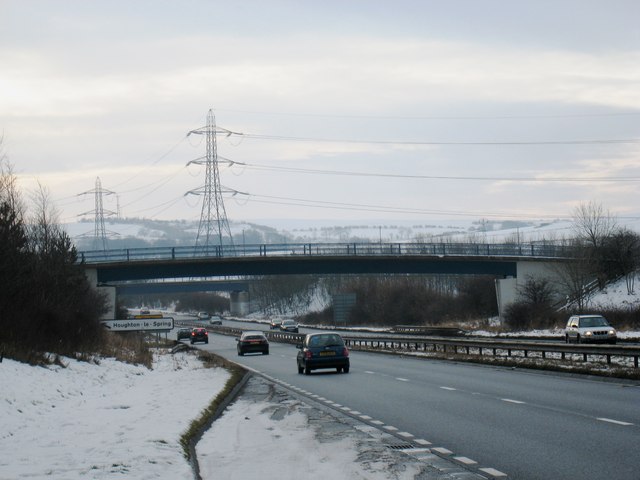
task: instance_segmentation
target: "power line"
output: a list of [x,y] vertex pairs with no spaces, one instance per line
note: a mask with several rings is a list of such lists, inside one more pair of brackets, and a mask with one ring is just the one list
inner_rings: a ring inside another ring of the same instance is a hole
[[640,139],[627,139],[561,140],[555,141],[551,140],[533,141],[424,141],[377,140],[347,139],[339,139],[315,137],[300,137],[276,135],[257,134],[238,132],[231,132],[231,134],[244,138],[262,140],[271,140],[305,142],[338,143],[353,144],[393,145],[412,146],[529,146],[533,145],[542,146],[567,145],[597,145],[620,144],[640,144]]
[[443,115],[439,116],[385,115],[343,114],[311,113],[289,112],[275,112],[251,111],[228,109],[218,109],[219,111],[258,115],[288,116],[295,117],[326,118],[365,119],[398,120],[499,120],[532,119],[569,118],[628,117],[631,116],[640,116],[640,112],[594,112],[578,113],[554,114],[525,114],[503,115]]
[[231,161],[231,165],[237,165],[256,170],[277,171],[292,173],[347,176],[415,179],[441,180],[490,181],[531,182],[633,182],[640,181],[640,176],[613,176],[609,177],[605,176],[593,177],[503,177],[481,176],[449,176],[396,174],[363,172],[330,170],[314,169],[307,169],[292,167],[283,167],[255,164],[244,162]]
[[454,216],[477,217],[516,218],[550,218],[554,219],[561,218],[571,218],[568,216],[545,214],[536,215],[528,214],[517,214],[501,212],[488,213],[484,212],[460,211],[450,210],[406,208],[380,205],[362,204],[335,202],[297,198],[251,194],[245,194],[253,201],[269,204],[287,205],[329,209],[346,210],[364,211],[388,213],[401,213],[425,215],[449,215]]

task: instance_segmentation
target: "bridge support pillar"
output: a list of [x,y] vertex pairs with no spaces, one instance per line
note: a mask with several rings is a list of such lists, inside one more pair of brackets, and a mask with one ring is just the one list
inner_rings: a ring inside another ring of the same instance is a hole
[[108,311],[100,317],[103,320],[116,320],[116,287],[98,286],[97,274],[97,270],[93,269],[86,269],[85,274],[92,288],[103,294],[106,298]]
[[249,292],[245,291],[232,291],[230,295],[230,312],[232,316],[246,316],[249,312]]
[[501,324],[504,319],[503,317],[506,307],[517,300],[517,278],[513,277],[509,277],[501,279],[496,279],[495,286],[496,284],[496,293],[498,308],[498,313]]
[[[514,302],[518,301],[519,291],[531,279],[548,279],[552,284],[559,285],[560,276],[558,264],[553,262],[533,261],[517,261],[517,275],[514,277],[509,277],[496,280],[496,292],[499,316],[501,323],[504,319],[504,315],[507,307]],[[560,300],[566,296],[566,292],[560,290],[556,292],[557,298],[554,300]]]

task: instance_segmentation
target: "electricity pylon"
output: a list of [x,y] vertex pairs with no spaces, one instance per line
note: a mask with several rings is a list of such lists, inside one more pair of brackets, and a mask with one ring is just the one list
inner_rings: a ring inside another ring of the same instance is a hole
[[[211,108],[207,115],[207,125],[198,129],[190,131],[187,136],[193,134],[206,135],[206,156],[191,161],[186,165],[193,164],[205,165],[206,169],[205,185],[184,194],[204,195],[196,242],[196,247],[207,247],[211,245],[223,246],[223,236],[228,236],[228,245],[233,245],[233,240],[230,229],[222,196],[224,192],[220,182],[217,149],[217,133],[224,133],[228,135],[232,133],[228,130],[216,127],[215,117]],[[234,190],[229,192],[236,193]]]
[[[95,194],[95,209],[92,211],[80,214],[80,216],[95,213],[95,225],[93,239],[94,250],[99,250],[101,244],[103,252],[106,249],[106,241],[107,233],[104,221],[105,213],[107,216],[114,215],[116,213],[108,210],[105,211],[103,207],[103,195],[110,195],[116,193],[102,188],[101,182],[99,177],[96,177],[95,189],[84,192],[78,195]],[[115,233],[109,231],[109,234],[116,235]],[[89,236],[86,234],[82,236]]]

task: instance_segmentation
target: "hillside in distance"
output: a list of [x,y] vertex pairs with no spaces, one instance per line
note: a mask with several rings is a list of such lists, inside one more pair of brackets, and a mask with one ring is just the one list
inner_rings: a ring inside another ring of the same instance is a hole
[[[373,242],[387,243],[436,242],[521,243],[558,240],[572,235],[569,222],[560,220],[539,222],[471,220],[440,220],[431,222],[382,220],[378,222],[340,222],[333,220],[264,220],[265,224],[231,221],[229,223],[234,245],[298,243]],[[190,246],[195,244],[198,231],[198,222],[183,220],[156,220],[140,218],[105,219],[106,249],[114,249],[177,246]],[[94,220],[82,220],[62,225],[80,251],[99,250],[103,249],[102,239],[96,239]],[[223,243],[229,243],[228,236],[224,235]]]

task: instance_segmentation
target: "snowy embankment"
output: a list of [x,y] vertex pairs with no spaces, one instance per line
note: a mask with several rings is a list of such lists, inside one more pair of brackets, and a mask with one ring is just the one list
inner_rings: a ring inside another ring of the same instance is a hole
[[[0,364],[0,480],[43,479],[85,480],[122,479],[193,479],[191,466],[183,454],[179,438],[223,388],[231,374],[222,368],[205,368],[192,351],[172,355],[166,351],[155,355],[153,370],[103,358],[96,364],[62,358],[64,366],[34,367],[5,358]],[[367,479],[386,480],[399,478],[382,464],[363,475],[357,439],[345,438],[329,441],[317,438],[307,419],[295,405],[277,400],[252,402],[241,399],[229,407],[197,445],[201,479],[242,479],[256,476],[264,480],[278,480],[295,476],[303,464],[306,478]],[[287,411],[287,415],[274,415],[274,411]]]
[[108,359],[101,359],[98,364],[63,359],[64,366],[34,367],[7,359],[0,363],[0,415],[3,424],[0,433],[0,479],[52,478],[70,480],[76,479],[149,478],[175,479],[192,477],[191,468],[182,451],[179,438],[189,425],[222,389],[230,375],[226,370],[205,368],[192,353],[156,354],[153,370]]

